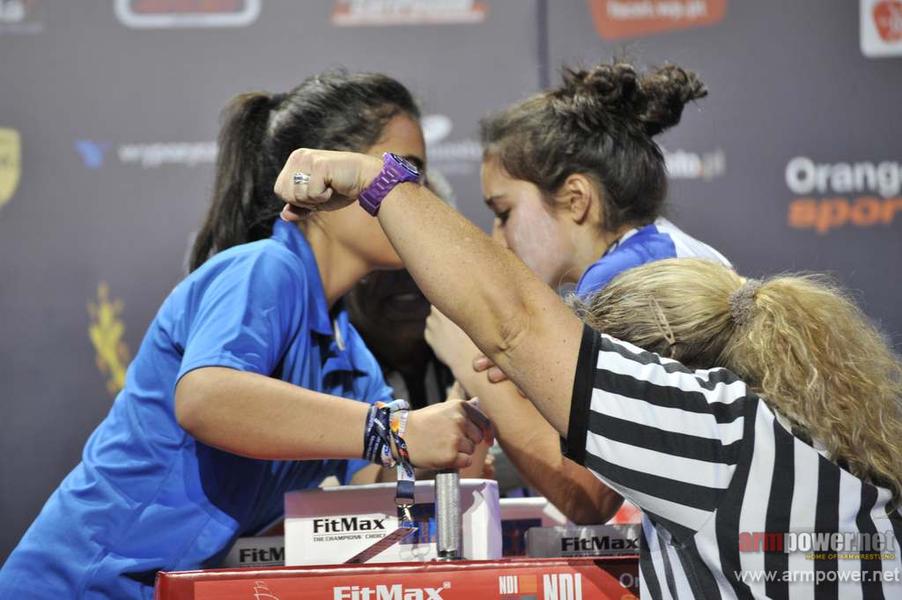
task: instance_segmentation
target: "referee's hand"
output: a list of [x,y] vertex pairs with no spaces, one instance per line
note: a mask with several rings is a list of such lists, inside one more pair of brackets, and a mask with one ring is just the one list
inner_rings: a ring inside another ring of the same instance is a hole
[[[473,370],[477,372],[486,372],[487,379],[492,383],[499,383],[509,379],[504,372],[493,363],[487,356],[481,354],[474,359],[472,364]],[[518,387],[515,386],[518,392],[522,397],[527,398],[526,394]]]

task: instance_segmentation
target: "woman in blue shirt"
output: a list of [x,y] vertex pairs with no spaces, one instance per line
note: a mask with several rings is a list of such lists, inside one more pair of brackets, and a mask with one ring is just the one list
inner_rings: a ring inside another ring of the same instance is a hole
[[[554,288],[575,286],[576,295],[586,297],[603,288],[617,273],[657,260],[679,257],[701,257],[730,266],[721,253],[691,237],[660,216],[668,185],[663,154],[653,138],[679,121],[685,104],[708,93],[695,74],[672,65],[641,75],[630,64],[599,64],[590,70],[566,70],[562,85],[514,104],[481,122],[483,148],[482,185],[487,206],[495,213],[494,237],[513,251],[543,281]],[[510,459],[530,483],[554,502],[572,520],[579,523],[602,523],[615,513],[621,500],[584,469],[561,456],[556,433],[485,358],[473,360],[479,351],[458,328],[436,311],[428,322],[427,337],[436,353],[450,368],[469,393],[480,396],[482,406],[494,420],[498,439]]]
[[[370,270],[401,267],[401,261],[376,222],[358,207],[312,214],[298,225],[277,220],[282,205],[271,189],[281,165],[296,146],[354,150],[375,155],[392,150],[423,167],[425,151],[417,106],[403,85],[385,76],[336,72],[309,78],[288,94],[247,93],[236,98],[225,111],[212,204],[193,248],[190,275],[171,292],[151,324],[110,412],[89,438],[80,464],[61,482],[0,572],[0,597],[57,598],[151,598],[156,571],[214,567],[236,537],[254,533],[280,515],[285,491],[314,487],[331,474],[346,482],[363,466],[363,439],[369,403],[392,400],[378,365],[349,322],[339,299]],[[466,418],[469,408],[458,400],[410,413],[406,437],[412,463],[429,468],[465,466],[482,433]]]

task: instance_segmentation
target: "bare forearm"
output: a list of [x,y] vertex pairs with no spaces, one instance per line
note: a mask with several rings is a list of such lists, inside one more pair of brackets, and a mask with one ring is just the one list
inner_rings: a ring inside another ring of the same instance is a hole
[[497,353],[508,350],[526,324],[533,298],[540,298],[550,291],[534,279],[513,254],[493,242],[479,229],[419,186],[408,185],[397,188],[383,204],[379,217],[385,231],[426,296],[434,299],[433,304],[465,330],[472,333],[471,337],[480,348],[484,346]]
[[206,444],[238,455],[260,459],[302,460],[328,458],[359,458],[363,450],[363,430],[368,408],[366,404],[309,390],[261,375],[225,368],[209,367],[190,372],[181,379],[176,390],[176,413],[180,423],[192,435]]
[[559,433],[566,433],[571,392],[581,328],[579,321],[560,301],[556,294],[530,272],[513,254],[496,243],[475,226],[422,188],[408,184],[397,187],[383,203],[379,216],[383,228],[425,295],[468,334],[474,342],[528,394],[545,417]]
[[480,405],[493,422],[497,438],[505,453],[524,478],[576,524],[602,524],[614,516],[623,499],[586,469],[564,457],[561,452],[559,435],[528,400],[522,397],[511,382],[491,383],[479,372],[464,382],[470,392],[480,397]]

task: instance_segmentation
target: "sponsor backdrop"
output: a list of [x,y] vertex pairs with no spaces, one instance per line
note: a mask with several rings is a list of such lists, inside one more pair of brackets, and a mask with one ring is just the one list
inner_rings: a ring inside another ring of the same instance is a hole
[[183,276],[190,239],[204,211],[211,183],[219,110],[233,94],[253,89],[284,91],[304,77],[330,67],[384,71],[406,82],[422,101],[430,165],[448,177],[461,211],[486,229],[492,222],[479,194],[477,118],[557,80],[560,63],[591,63],[621,53],[646,66],[672,61],[697,69],[710,88],[710,97],[689,108],[682,124],[663,138],[672,179],[670,216],[688,231],[718,246],[747,274],[803,269],[829,271],[856,291],[869,315],[881,322],[902,348],[899,265],[902,254],[902,143],[899,132],[902,80],[902,4],[897,0],[830,1],[644,0],[329,0],[302,3],[283,0],[115,0],[87,3],[40,0],[0,0],[0,327],[0,396],[3,408],[0,463],[0,560],[4,559],[60,479],[77,463],[83,442],[108,409],[145,328],[168,291]]

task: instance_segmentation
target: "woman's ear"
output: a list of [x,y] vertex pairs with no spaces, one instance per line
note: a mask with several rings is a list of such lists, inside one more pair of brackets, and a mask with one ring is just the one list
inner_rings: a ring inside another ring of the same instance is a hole
[[581,224],[591,217],[593,204],[600,200],[600,193],[592,179],[582,173],[575,173],[568,176],[559,189],[556,195],[561,207],[568,213],[573,222]]

